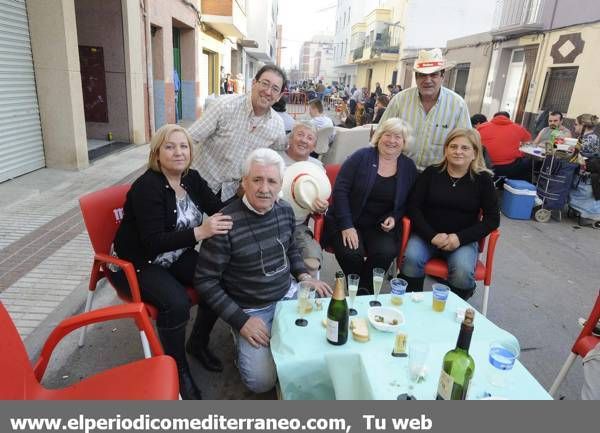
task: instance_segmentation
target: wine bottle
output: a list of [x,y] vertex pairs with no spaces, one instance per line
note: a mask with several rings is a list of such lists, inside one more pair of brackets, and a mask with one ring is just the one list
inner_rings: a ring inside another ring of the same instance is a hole
[[466,399],[469,386],[475,370],[475,364],[473,359],[468,352],[474,327],[473,322],[475,313],[473,309],[468,308],[465,313],[465,317],[462,323],[456,346],[456,348],[447,352],[444,357],[442,369],[438,385],[437,396],[437,400],[462,400]]
[[334,291],[327,312],[327,333],[326,333],[328,342],[334,345],[342,345],[346,343],[348,336],[349,314],[347,303],[345,297],[345,292],[344,288],[345,282],[345,278],[343,272],[337,271],[335,275],[336,279]]

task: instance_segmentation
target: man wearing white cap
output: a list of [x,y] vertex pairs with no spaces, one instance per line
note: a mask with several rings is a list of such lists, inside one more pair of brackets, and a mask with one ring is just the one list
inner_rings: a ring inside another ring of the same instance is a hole
[[469,112],[464,99],[453,91],[442,86],[445,70],[453,66],[447,63],[440,49],[421,50],[414,65],[416,86],[402,91],[393,97],[381,119],[380,124],[384,123],[386,119],[396,117],[401,118],[408,122],[415,130],[415,144],[406,150],[406,155],[414,161],[420,171],[433,164],[440,162],[443,157],[443,144],[450,131],[456,128],[471,128]]
[[327,199],[331,191],[331,186],[327,177],[321,161],[310,156],[316,147],[317,135],[317,128],[309,121],[296,121],[289,137],[289,146],[287,150],[280,153],[287,167],[283,181],[283,198],[291,204],[294,211],[296,225],[294,234],[294,238],[298,248],[301,252],[304,263],[308,272],[314,277],[319,269],[322,261],[322,250],[319,243],[315,241],[313,233],[307,223],[310,213],[324,213],[328,207]]

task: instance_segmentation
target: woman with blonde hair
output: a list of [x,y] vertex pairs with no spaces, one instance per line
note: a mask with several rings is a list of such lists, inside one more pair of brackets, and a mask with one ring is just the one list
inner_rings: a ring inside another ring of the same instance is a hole
[[441,256],[447,260],[449,272],[448,283],[452,290],[465,300],[471,297],[476,289],[474,274],[478,251],[478,240],[486,236],[499,225],[499,212],[495,190],[492,179],[492,172],[485,166],[479,133],[473,129],[457,128],[450,132],[444,144],[444,158],[441,163],[426,168],[419,177],[409,200],[408,211],[412,224],[412,229],[400,275],[409,282],[409,291],[423,291],[424,266],[431,257]]
[[[222,206],[221,201],[216,197],[198,172],[190,168],[192,157],[192,141],[186,130],[178,125],[166,124],[157,131],[151,141],[148,168],[132,185],[127,195],[122,222],[114,239],[114,249],[118,257],[132,262],[136,269],[142,299],[158,308],[157,327],[160,339],[166,354],[172,356],[176,361],[179,375],[180,393],[183,399],[201,399],[201,393],[191,376],[186,358],[185,335],[191,304],[185,287],[192,285],[198,254],[194,248],[197,243],[214,235],[226,234],[232,226],[231,217],[218,213]],[[202,303],[198,307],[198,312],[187,349],[192,354],[209,370],[222,371],[223,365],[208,349],[209,335],[218,316]],[[110,276],[118,290],[126,294],[130,293],[129,285],[121,269]],[[212,216],[203,219],[203,211]]]
[[577,116],[575,124],[575,134],[581,147],[580,150],[581,154],[586,157],[600,157],[600,141],[598,137],[594,132],[595,128],[598,124],[598,116],[587,113]]
[[372,293],[372,273],[374,268],[387,269],[392,260],[398,255],[401,230],[401,220],[405,211],[407,198],[416,178],[417,172],[414,162],[402,153],[405,147],[410,146],[413,139],[410,126],[400,118],[390,118],[377,129],[371,140],[373,147],[362,148],[351,155],[342,165],[333,188],[332,203],[326,215],[324,246],[332,244],[337,259],[342,269],[346,274],[357,273],[361,275],[361,286]]

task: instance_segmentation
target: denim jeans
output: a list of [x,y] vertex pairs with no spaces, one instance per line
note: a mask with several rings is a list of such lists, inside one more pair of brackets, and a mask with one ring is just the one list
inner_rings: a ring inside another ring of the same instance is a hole
[[449,273],[448,276],[448,282],[452,287],[463,290],[468,290],[473,289],[476,285],[474,275],[478,254],[478,246],[477,242],[462,245],[456,250],[449,252],[443,251],[438,249],[418,236],[414,234],[410,236],[406,250],[402,272],[406,277],[419,278],[424,277],[424,269],[425,265],[430,258],[437,257],[442,257],[447,261]]
[[[238,366],[242,381],[247,388],[255,393],[262,393],[268,391],[274,387],[277,378],[276,369],[271,352],[270,347],[259,346],[258,348],[253,347],[244,337],[240,336],[239,332],[235,331],[234,336],[237,350]],[[260,309],[244,310],[249,316],[261,318],[270,332],[271,330],[276,304],[274,303],[267,307]]]

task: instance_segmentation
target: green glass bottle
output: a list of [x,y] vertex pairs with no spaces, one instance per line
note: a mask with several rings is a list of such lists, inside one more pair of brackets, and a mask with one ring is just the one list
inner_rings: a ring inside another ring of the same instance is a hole
[[456,346],[456,348],[447,352],[443,359],[443,364],[438,387],[436,400],[462,400],[466,399],[469,386],[475,370],[475,362],[468,352],[473,331],[474,310],[470,308],[465,311],[465,317],[462,323]]
[[345,284],[345,278],[343,272],[337,271],[335,275],[336,279],[334,290],[327,312],[327,341],[334,345],[342,345],[346,343],[348,338],[349,312],[347,303],[345,297],[345,292],[344,288]]

